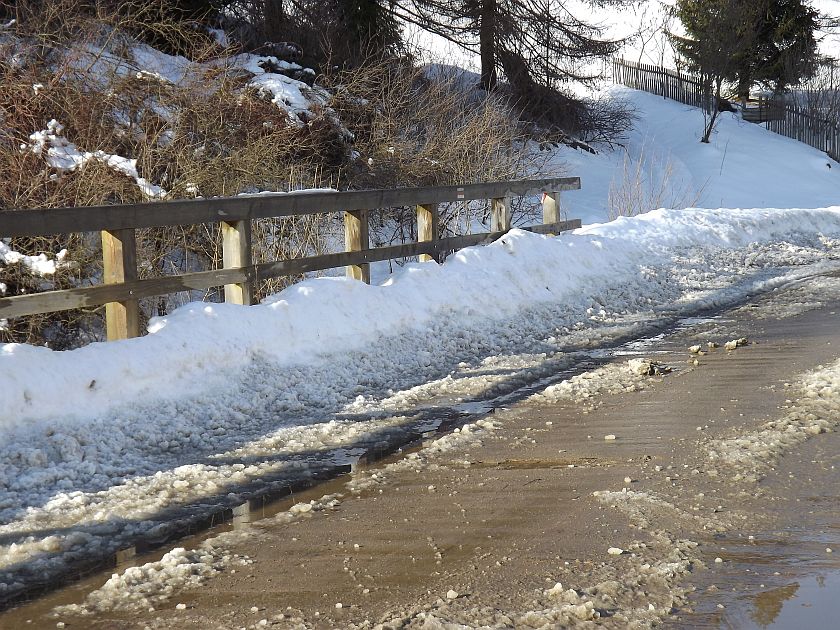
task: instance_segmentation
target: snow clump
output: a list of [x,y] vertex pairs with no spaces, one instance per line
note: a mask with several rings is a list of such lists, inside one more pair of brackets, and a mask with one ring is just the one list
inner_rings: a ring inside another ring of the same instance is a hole
[[782,455],[813,436],[835,430],[840,424],[840,360],[829,366],[819,368],[804,375],[798,386],[798,397],[791,405],[789,412],[781,418],[768,421],[752,432],[712,441],[709,447],[709,459],[713,462],[731,467],[736,471],[735,479],[753,482],[762,479]]
[[626,362],[609,364],[577,375],[548,387],[531,398],[536,402],[556,402],[565,400],[576,403],[589,402],[593,407],[597,405],[596,397],[613,394],[640,391],[646,388],[650,381],[645,377],[665,375],[671,371],[668,367],[646,358],[635,358]]

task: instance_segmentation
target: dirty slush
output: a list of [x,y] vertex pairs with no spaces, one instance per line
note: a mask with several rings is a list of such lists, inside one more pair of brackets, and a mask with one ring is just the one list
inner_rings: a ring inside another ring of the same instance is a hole
[[[790,604],[809,579],[830,580],[839,574],[831,546],[840,547],[840,520],[836,514],[840,438],[834,431],[840,420],[840,373],[835,354],[839,341],[840,278],[822,275],[614,355],[606,364],[548,387],[508,407],[316,491],[287,510],[237,529],[189,542],[155,562],[92,581],[82,600],[54,595],[4,614],[2,628],[22,627],[161,628],[341,627],[345,628],[584,627],[767,627],[791,617]],[[803,604],[793,618],[804,624],[826,611]],[[173,579],[159,581],[160,590],[150,588],[149,574],[169,571]]]

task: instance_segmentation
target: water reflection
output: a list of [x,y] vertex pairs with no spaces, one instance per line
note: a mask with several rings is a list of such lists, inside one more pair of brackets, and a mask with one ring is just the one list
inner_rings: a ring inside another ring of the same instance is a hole
[[754,609],[750,615],[753,621],[757,624],[765,628],[773,624],[781,612],[785,602],[794,597],[799,589],[799,584],[795,583],[790,585],[762,592],[756,595],[754,601]]
[[739,630],[757,629],[790,630],[831,629],[840,627],[840,570],[833,570],[817,576],[806,577],[802,575],[797,582],[781,587],[761,592],[753,598],[749,618],[741,621],[730,619]]

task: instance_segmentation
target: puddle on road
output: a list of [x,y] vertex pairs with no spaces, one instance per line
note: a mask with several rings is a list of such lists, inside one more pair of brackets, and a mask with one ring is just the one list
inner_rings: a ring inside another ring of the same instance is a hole
[[808,577],[790,584],[765,591],[755,596],[752,603],[753,609],[737,626],[740,630],[788,630],[804,628],[836,628],[840,623],[837,616],[840,611],[840,570],[832,573],[815,577]]
[[[698,607],[695,614],[687,616],[679,622],[667,624],[669,628],[748,630],[820,630],[840,627],[840,566],[829,566],[822,562],[819,566],[796,555],[780,556],[763,554],[756,556],[734,556],[740,566],[753,568],[742,571],[740,577],[730,576],[721,583],[720,598],[704,593],[705,602]],[[725,608],[716,607],[713,600],[727,601]],[[731,590],[747,590],[747,594],[737,595]]]

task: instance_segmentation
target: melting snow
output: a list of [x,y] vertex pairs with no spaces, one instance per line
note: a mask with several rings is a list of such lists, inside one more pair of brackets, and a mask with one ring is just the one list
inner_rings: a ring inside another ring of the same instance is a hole
[[37,155],[43,156],[49,166],[58,172],[52,176],[57,178],[62,172],[73,171],[93,160],[101,162],[113,170],[123,174],[133,179],[144,195],[150,198],[164,198],[167,192],[158,186],[151,184],[139,175],[136,168],[136,159],[130,159],[100,151],[92,152],[82,152],[72,143],[63,136],[64,127],[57,120],[52,119],[44,130],[36,132],[30,135],[30,142],[21,145],[21,151],[29,151]]
[[[17,344],[0,346],[0,435],[0,532],[6,541],[0,549],[0,593],[11,592],[80,558],[112,551],[133,537],[165,532],[172,512],[197,503],[237,503],[237,490],[252,483],[306,479],[320,467],[350,462],[367,445],[423,419],[417,407],[440,395],[456,401],[485,397],[521,383],[565,357],[557,351],[572,341],[600,344],[656,318],[679,316],[777,286],[830,264],[826,258],[840,232],[840,210],[706,210],[660,211],[551,238],[515,230],[493,245],[463,250],[443,264],[411,264],[379,287],[331,277],[309,280],[289,288],[255,307],[193,303],[151,323],[153,333],[143,338],[61,352]],[[628,363],[621,366],[629,384],[643,378]],[[457,439],[470,438],[471,430],[463,430]]]

